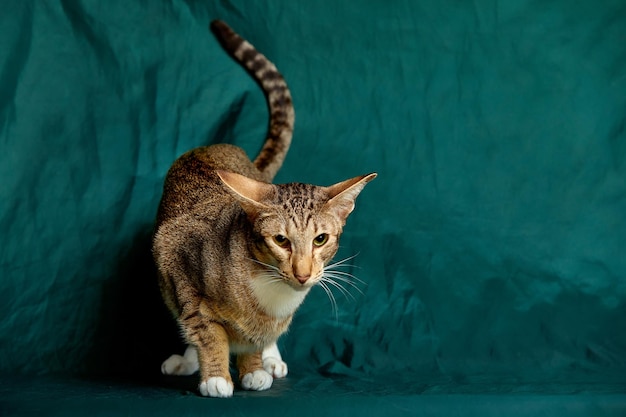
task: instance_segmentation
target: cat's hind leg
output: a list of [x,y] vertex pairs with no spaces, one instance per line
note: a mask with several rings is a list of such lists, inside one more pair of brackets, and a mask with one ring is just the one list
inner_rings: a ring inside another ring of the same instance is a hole
[[283,378],[287,376],[288,370],[287,364],[283,361],[279,349],[275,343],[263,349],[262,356],[263,369],[275,378]]
[[170,356],[169,358],[164,361],[161,367],[161,372],[165,375],[169,375],[186,376],[191,375],[198,371],[199,365],[197,351],[194,347],[190,345],[187,348],[183,356],[175,354]]

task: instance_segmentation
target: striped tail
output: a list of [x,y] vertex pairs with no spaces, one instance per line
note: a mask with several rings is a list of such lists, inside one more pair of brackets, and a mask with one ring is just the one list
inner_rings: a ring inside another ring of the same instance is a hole
[[284,79],[277,69],[275,65],[259,52],[249,43],[232,30],[227,24],[220,20],[216,20],[211,23],[211,28],[226,51],[245,67],[261,87],[266,97],[270,115],[268,132],[263,147],[254,161],[254,165],[263,173],[269,183],[272,180],[282,165],[291,143],[295,119],[295,114],[290,92]]

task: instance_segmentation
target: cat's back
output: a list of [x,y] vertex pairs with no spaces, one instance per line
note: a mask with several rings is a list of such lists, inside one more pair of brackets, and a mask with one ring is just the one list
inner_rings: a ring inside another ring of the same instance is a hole
[[237,205],[231,196],[225,191],[221,182],[215,171],[222,170],[233,172],[261,181],[267,180],[264,174],[257,169],[241,148],[228,144],[217,144],[215,145],[196,148],[180,156],[174,163],[167,174],[164,185],[163,193],[157,216],[157,228],[164,223],[193,213],[200,203],[208,210],[218,212]]
[[225,207],[236,205],[233,198],[225,191],[221,182],[215,171],[220,170],[232,172],[263,182],[271,182],[283,162],[291,143],[295,118],[291,94],[283,77],[274,64],[222,21],[212,21],[211,28],[226,51],[240,64],[244,67],[259,84],[266,98],[269,112],[269,124],[266,139],[254,161],[250,160],[242,149],[233,145],[221,144],[197,148],[186,153],[176,160],[166,176],[163,193],[157,216],[157,229],[166,222],[188,216],[201,203],[207,208],[221,213]]

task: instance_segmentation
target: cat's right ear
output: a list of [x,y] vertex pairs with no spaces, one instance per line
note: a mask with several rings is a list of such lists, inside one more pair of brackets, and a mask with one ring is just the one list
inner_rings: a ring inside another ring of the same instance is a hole
[[249,218],[254,219],[263,211],[267,210],[267,206],[262,201],[274,192],[274,187],[270,184],[254,180],[242,175],[222,170],[215,170],[218,176],[224,185],[225,190],[229,192],[238,202],[247,214]]

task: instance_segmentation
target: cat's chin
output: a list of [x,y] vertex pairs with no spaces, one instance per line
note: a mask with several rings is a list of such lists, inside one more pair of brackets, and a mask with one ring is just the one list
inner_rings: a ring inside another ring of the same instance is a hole
[[305,285],[298,283],[296,284],[286,280],[276,281],[266,277],[261,277],[252,281],[252,289],[260,305],[267,313],[279,318],[283,318],[293,314],[302,302],[310,290],[312,285],[307,282]]
[[295,291],[298,292],[308,292],[316,283],[316,281],[307,281],[307,282],[303,284],[299,282],[287,281],[286,280],[287,285]]
[[297,286],[292,286],[292,289],[297,292],[300,293],[305,293],[309,291],[312,287],[313,286],[304,286],[301,285]]

